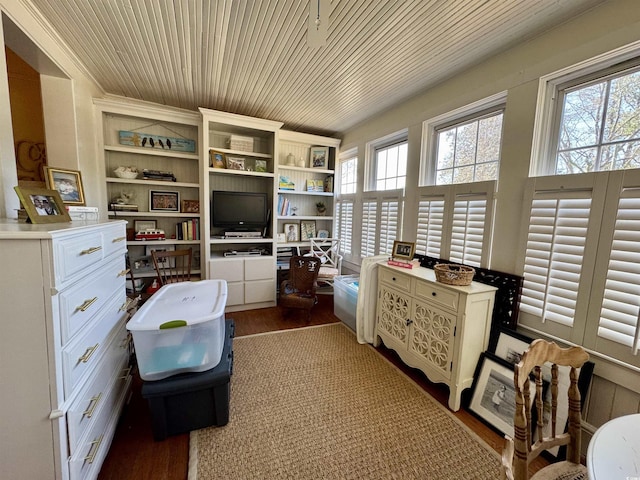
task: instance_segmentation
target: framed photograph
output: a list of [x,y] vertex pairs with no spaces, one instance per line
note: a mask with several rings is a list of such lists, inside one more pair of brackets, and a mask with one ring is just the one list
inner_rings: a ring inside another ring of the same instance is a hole
[[529,346],[533,339],[517,333],[516,331],[500,330],[495,348],[493,353],[497,356],[507,361],[513,365],[519,363],[523,353]]
[[57,190],[64,204],[71,205],[85,205],[85,200],[80,171],[65,169],[44,166],[45,180],[47,188]]
[[181,211],[184,213],[199,213],[200,210],[199,205],[200,205],[199,200],[182,200],[181,205]]
[[[514,434],[514,428],[513,424],[515,411],[514,369],[512,364],[488,352],[483,352],[479,360],[472,388],[469,410],[494,429],[513,438]],[[530,381],[530,398],[532,402],[535,396],[535,383]]]
[[302,241],[308,241],[312,238],[316,237],[316,224],[315,220],[307,221],[302,220],[300,224],[300,237]]
[[227,157],[226,160],[227,164],[227,168],[233,170],[239,170],[244,171],[245,169],[245,160],[244,158],[236,157]]
[[285,223],[284,226],[284,232],[286,236],[286,242],[295,242],[299,241],[300,236],[299,235],[299,224],[295,223]]
[[224,153],[215,151],[216,150],[210,150],[210,166],[213,168],[222,168],[222,169],[226,168],[226,157]]
[[180,200],[180,196],[179,192],[150,190],[149,193],[149,211],[170,212],[179,212]]
[[412,260],[414,255],[415,249],[415,242],[404,242],[396,240],[393,245],[392,256],[394,258],[405,260]]
[[277,233],[276,239],[278,243],[285,243],[286,241],[286,235],[283,231],[282,233]]
[[258,172],[267,172],[267,161],[265,160],[256,159],[255,162],[255,171]]
[[319,230],[317,233],[317,237],[320,238],[329,238],[329,231],[327,230]]
[[37,188],[29,188],[16,186],[14,188],[28,216],[29,221],[33,224],[70,222],[71,219],[67,210],[58,191],[53,189]]
[[140,231],[149,229],[150,230],[156,230],[157,228],[157,224],[156,220],[136,220],[134,223],[134,228],[135,232],[139,232]]
[[318,168],[327,169],[328,167],[329,147],[313,146],[310,148],[310,152],[311,166],[314,168]]

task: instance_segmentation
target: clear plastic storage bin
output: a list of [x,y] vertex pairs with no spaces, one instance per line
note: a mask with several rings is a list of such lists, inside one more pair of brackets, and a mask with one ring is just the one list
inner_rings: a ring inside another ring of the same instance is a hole
[[359,275],[344,275],[334,277],[334,314],[353,330],[356,331],[356,312],[359,283]]
[[141,379],[149,381],[160,380],[179,373],[188,372],[201,372],[211,369],[219,363],[224,345],[225,330],[224,317],[227,295],[227,285],[225,280],[204,280],[197,282],[184,282],[165,285],[152,296],[135,314],[126,325],[128,330],[132,332]]

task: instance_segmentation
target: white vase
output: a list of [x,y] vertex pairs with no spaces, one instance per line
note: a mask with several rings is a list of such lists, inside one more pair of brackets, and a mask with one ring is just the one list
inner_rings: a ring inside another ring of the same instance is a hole
[[291,153],[289,153],[286,158],[287,160],[287,165],[290,166],[295,166],[295,156]]

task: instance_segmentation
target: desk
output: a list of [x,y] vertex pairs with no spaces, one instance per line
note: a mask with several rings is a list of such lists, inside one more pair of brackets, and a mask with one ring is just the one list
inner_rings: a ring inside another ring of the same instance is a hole
[[590,480],[640,480],[640,414],[632,414],[612,419],[597,429],[589,444],[587,453],[586,462]]

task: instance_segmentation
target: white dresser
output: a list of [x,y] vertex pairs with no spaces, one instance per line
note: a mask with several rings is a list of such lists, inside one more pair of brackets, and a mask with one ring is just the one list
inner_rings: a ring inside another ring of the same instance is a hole
[[62,224],[36,225],[0,220],[0,386],[0,471],[3,478],[31,480],[58,479],[96,479],[109,446],[131,381],[129,370],[129,338],[125,328],[127,300],[125,286],[126,221],[105,222],[78,221]]
[[407,365],[420,369],[431,381],[448,385],[450,390],[448,406],[456,412],[460,407],[462,391],[472,385],[474,373],[479,356],[487,347],[488,343],[496,288],[475,282],[468,286],[452,286],[436,282],[434,270],[421,267],[408,269],[380,264],[378,272],[378,290],[375,346],[379,345],[381,339],[387,347],[393,349]]

